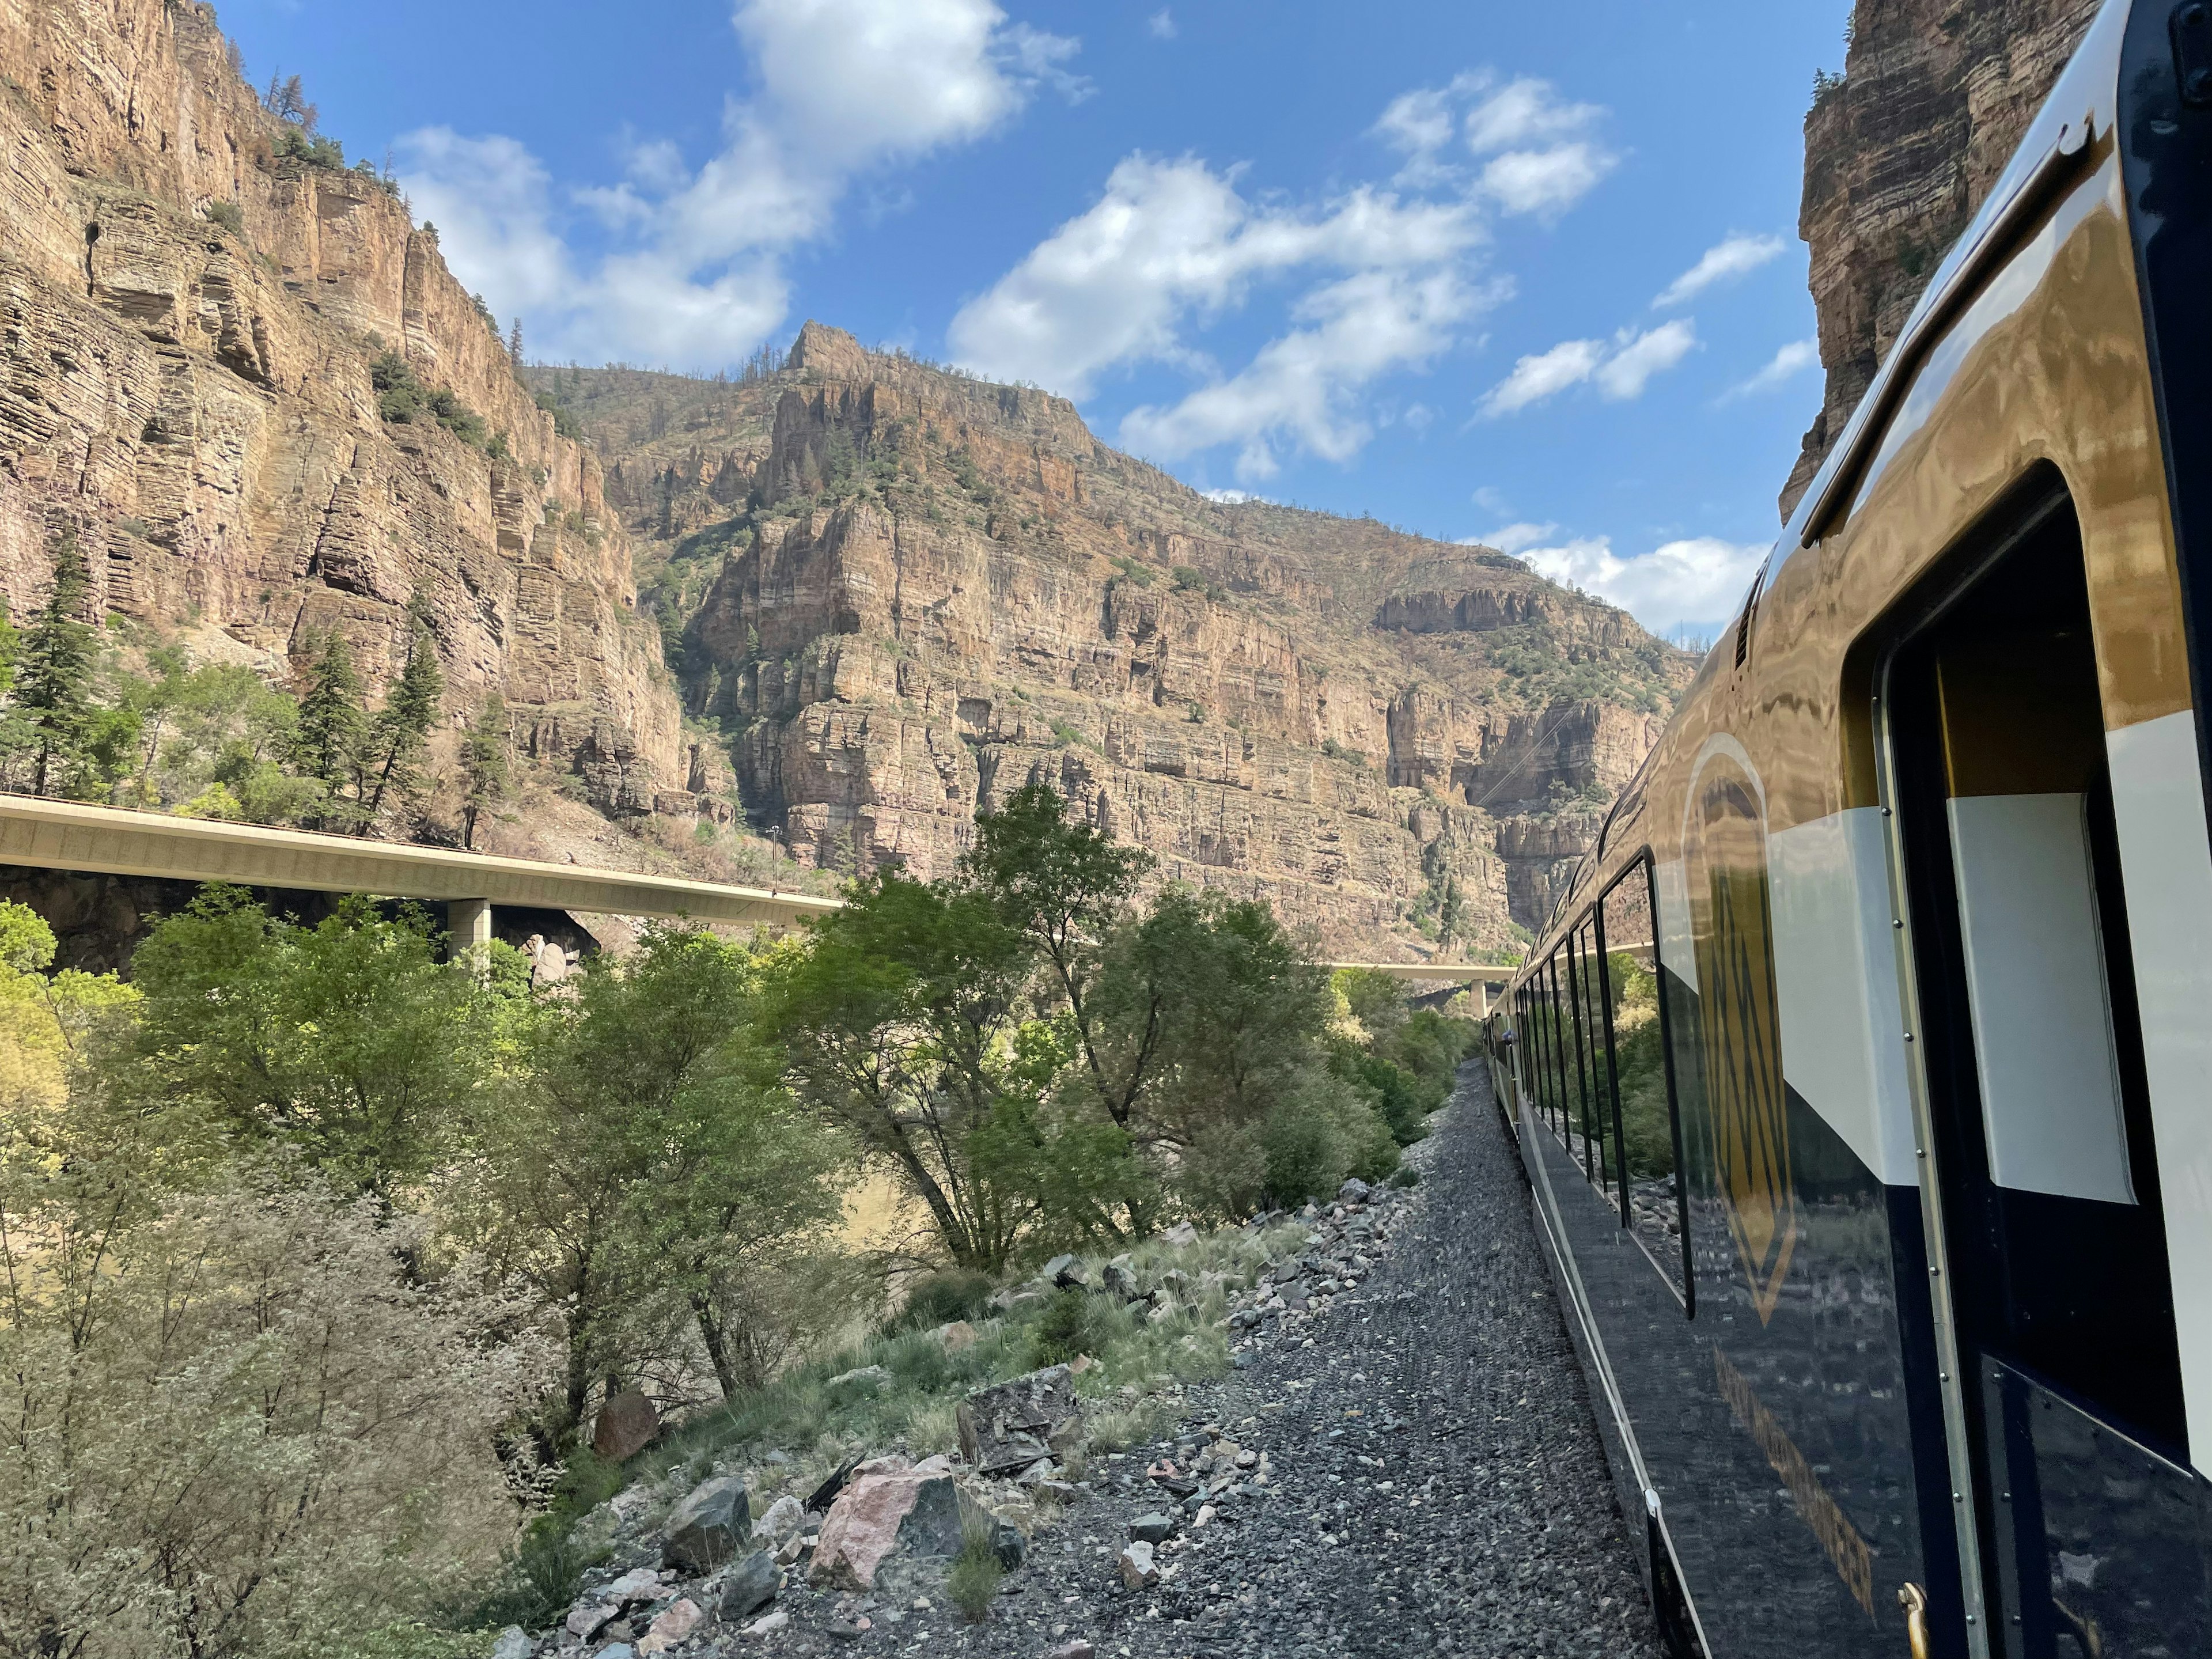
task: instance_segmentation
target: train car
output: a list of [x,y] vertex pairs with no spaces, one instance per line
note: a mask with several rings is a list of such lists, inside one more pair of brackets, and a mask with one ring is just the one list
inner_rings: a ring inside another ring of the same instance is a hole
[[1616,806],[1486,1029],[1500,1106],[1518,1143],[1626,1513],[1647,1522],[1654,1607],[1678,1652],[1735,1656],[2208,1655],[2212,1642],[2212,872],[2204,708],[2212,610],[2212,4],[2109,0],[1984,207],[1945,262],[1662,738]]

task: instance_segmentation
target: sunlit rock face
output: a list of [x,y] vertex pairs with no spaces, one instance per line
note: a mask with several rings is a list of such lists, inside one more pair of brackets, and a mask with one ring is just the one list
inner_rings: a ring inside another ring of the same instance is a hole
[[[520,380],[493,322],[447,270],[432,227],[415,228],[398,195],[372,173],[286,155],[286,131],[245,84],[210,8],[168,0],[115,0],[95,7],[33,4],[1,9],[0,222],[0,587],[18,615],[45,591],[52,539],[67,527],[88,555],[100,607],[183,636],[198,656],[232,656],[281,673],[313,634],[336,628],[347,635],[373,688],[397,672],[406,647],[409,598],[424,598],[457,715],[496,690],[506,697],[521,753],[580,779],[579,792],[608,811],[641,812],[690,781],[677,698],[655,630],[635,616],[629,543],[605,508],[597,457],[556,431]],[[370,363],[387,350],[484,422],[476,443],[435,421],[397,425],[380,417]]]
[[1820,356],[1826,372],[1825,398],[1781,499],[1784,518],[1794,509],[1943,257],[1979,208],[2098,9],[2099,0],[1856,0],[1843,79],[1821,85],[1806,123],[1806,176],[1799,228],[1811,251],[1810,287],[1818,309]]
[[804,861],[857,870],[894,860],[922,875],[945,872],[971,838],[974,817],[1031,778],[1050,781],[1087,819],[1157,854],[1159,875],[1268,898],[1337,955],[1498,946],[1540,919],[1610,799],[1653,742],[1690,664],[1618,610],[1547,582],[1504,554],[1262,501],[1217,502],[1095,440],[1068,402],[865,349],[849,334],[810,323],[781,369],[741,381],[704,381],[627,370],[532,370],[583,420],[608,466],[607,497],[638,544],[644,600],[676,635],[690,712],[725,731],[747,812]]

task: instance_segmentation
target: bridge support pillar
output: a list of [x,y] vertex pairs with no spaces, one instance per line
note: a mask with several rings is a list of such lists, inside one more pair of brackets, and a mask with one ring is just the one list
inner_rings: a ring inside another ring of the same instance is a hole
[[447,925],[452,954],[458,956],[474,947],[488,945],[493,939],[491,902],[484,899],[457,899],[447,902]]

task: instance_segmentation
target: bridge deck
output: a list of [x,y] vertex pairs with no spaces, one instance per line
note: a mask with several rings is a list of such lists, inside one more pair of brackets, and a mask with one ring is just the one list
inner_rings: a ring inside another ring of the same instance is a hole
[[0,863],[88,872],[440,901],[779,926],[839,908],[836,899],[652,875],[557,864],[10,795],[0,795]]

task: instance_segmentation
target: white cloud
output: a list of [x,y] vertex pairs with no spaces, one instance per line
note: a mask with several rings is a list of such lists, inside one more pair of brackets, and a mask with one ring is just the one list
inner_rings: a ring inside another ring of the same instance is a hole
[[1478,155],[1516,149],[1583,131],[1603,116],[1603,109],[1593,105],[1560,103],[1550,82],[1525,76],[1516,80],[1472,109],[1464,119],[1468,147]]
[[1462,72],[1443,87],[1415,89],[1393,100],[1376,124],[1372,132],[1406,156],[1397,183],[1419,186],[1459,181],[1464,168],[1451,158],[1455,137],[1463,137],[1465,152],[1480,162],[1471,189],[1507,214],[1557,216],[1581,199],[1616,165],[1619,158],[1588,135],[1607,112],[1599,106],[1561,101],[1547,82],[1522,76],[1498,88],[1489,70]]
[[1544,353],[1524,356],[1518,359],[1512,372],[1482,400],[1482,412],[1494,417],[1516,412],[1589,379],[1605,356],[1605,343],[1593,338],[1564,342]]
[[1560,526],[1553,522],[1539,523],[1520,522],[1506,525],[1486,535],[1468,538],[1463,544],[1486,546],[1510,554],[1517,554],[1557,533]]
[[1624,343],[1596,372],[1595,378],[1602,394],[1611,401],[1629,401],[1640,397],[1653,377],[1677,365],[1697,344],[1694,324],[1691,319],[1676,319]]
[[[1511,294],[1510,280],[1480,270],[1499,214],[1556,214],[1580,198],[1615,161],[1589,134],[1604,112],[1560,100],[1547,83],[1522,78],[1500,87],[1486,70],[1394,99],[1370,131],[1403,158],[1390,185],[1355,184],[1327,198],[1293,204],[1247,190],[1239,167],[1219,170],[1200,157],[1126,156],[1111,172],[1097,202],[1056,228],[955,317],[947,332],[954,359],[988,377],[1031,380],[1081,400],[1112,373],[1151,362],[1185,368],[1206,381],[1180,398],[1130,410],[1119,428],[1121,441],[1163,461],[1233,445],[1240,481],[1273,477],[1290,450],[1346,461],[1382,427],[1401,421],[1418,432],[1434,417],[1426,404],[1365,407],[1365,393],[1386,374],[1423,368],[1460,342],[1464,324]],[[1218,368],[1195,343],[1207,325],[1245,306],[1262,283],[1291,277],[1302,283],[1282,330],[1237,368]],[[1607,349],[1595,342],[1580,379],[1596,372]]]
[[1686,627],[1708,633],[1717,632],[1732,617],[1768,548],[1765,544],[1737,544],[1709,536],[1671,541],[1646,554],[1623,558],[1613,552],[1609,537],[1573,539],[1559,545],[1528,548],[1519,556],[1540,574],[1554,581],[1571,584],[1631,611],[1648,629],[1669,634]]
[[1735,234],[1708,250],[1692,268],[1676,278],[1651,302],[1656,308],[1668,308],[1685,302],[1717,283],[1740,276],[1760,267],[1784,253],[1790,246],[1779,236]]
[[1508,213],[1555,216],[1575,204],[1611,170],[1614,159],[1595,146],[1579,143],[1540,151],[1514,151],[1494,158],[1482,170],[1480,187]]
[[1086,397],[1106,369],[1144,361],[1194,362],[1182,341],[1182,325],[1194,313],[1206,319],[1241,304],[1253,278],[1318,264],[1357,271],[1415,269],[1441,265],[1483,240],[1479,219],[1465,204],[1409,202],[1363,186],[1316,214],[1255,207],[1237,191],[1233,175],[1218,173],[1195,158],[1165,162],[1139,155],[1117,165],[1098,204],[1058,228],[988,291],[961,309],[947,332],[955,356],[963,365],[995,378],[1032,380],[1074,398]]
[[1789,343],[1779,349],[1773,358],[1753,375],[1723,393],[1722,402],[1772,390],[1819,363],[1818,340],[1811,338]]
[[1370,131],[1407,157],[1398,182],[1414,185],[1435,184],[1455,176],[1456,171],[1441,160],[1459,131],[1461,106],[1492,84],[1493,77],[1486,71],[1463,72],[1443,88],[1420,88],[1402,94],[1388,106]]
[[1476,489],[1471,498],[1474,503],[1490,512],[1501,514],[1510,514],[1513,510],[1507,497],[1494,486],[1486,486]]
[[1221,504],[1238,504],[1247,502],[1268,502],[1269,498],[1241,489],[1210,489],[1199,492],[1206,499]]
[[1622,329],[1611,342],[1580,338],[1564,342],[1545,352],[1521,356],[1510,374],[1480,401],[1479,412],[1491,419],[1514,414],[1577,386],[1594,380],[1608,401],[1628,401],[1641,396],[1651,378],[1680,362],[1697,343],[1692,319],[1677,319],[1641,334],[1632,329]]
[[1454,272],[1444,269],[1417,276],[1380,270],[1358,273],[1305,295],[1292,313],[1304,325],[1266,344],[1246,368],[1231,378],[1196,390],[1170,408],[1136,408],[1121,422],[1121,439],[1140,453],[1172,460],[1224,443],[1239,443],[1238,477],[1248,481],[1271,477],[1279,469],[1275,448],[1285,438],[1328,460],[1348,461],[1372,434],[1370,424],[1346,408],[1348,395],[1387,371],[1423,364],[1449,343],[1450,326],[1487,302],[1491,295],[1468,289]]
[[781,258],[830,230],[836,208],[857,174],[981,138],[1013,118],[1042,86],[1077,100],[1089,85],[1066,68],[1079,43],[1010,21],[994,0],[738,0],[732,23],[757,65],[762,93],[725,109],[721,148],[695,172],[666,141],[632,142],[623,182],[570,191],[568,202],[598,218],[613,246],[587,271],[562,240],[561,211],[542,165],[514,139],[425,128],[399,141],[403,182],[420,209],[440,224],[443,246],[458,275],[501,313],[523,311],[544,348],[590,360],[610,356],[697,368],[728,364],[786,319],[788,294]]
[[404,146],[410,161],[409,183],[415,209],[425,223],[435,226],[445,257],[468,285],[483,293],[502,315],[559,302],[571,280],[567,250],[546,226],[550,180],[544,169],[522,144],[507,137],[467,138],[439,126],[410,135]]
[[1147,28],[1153,38],[1164,40],[1176,39],[1178,29],[1168,9],[1164,8],[1147,18]]

